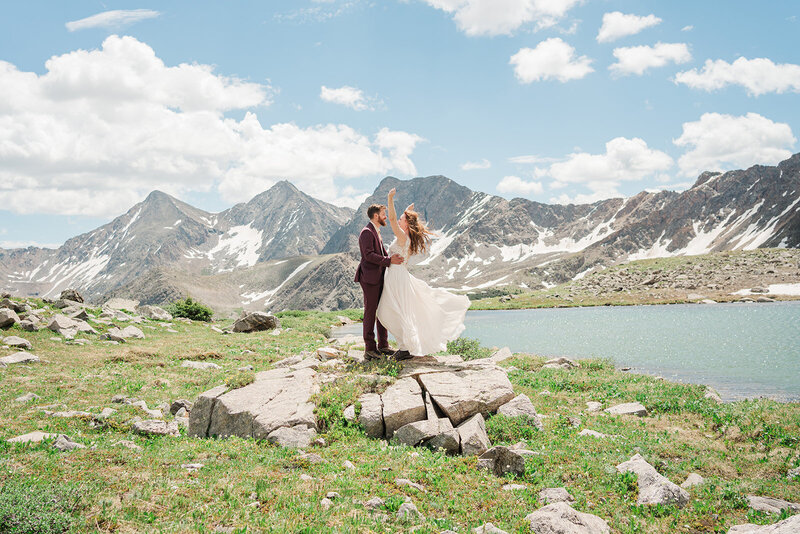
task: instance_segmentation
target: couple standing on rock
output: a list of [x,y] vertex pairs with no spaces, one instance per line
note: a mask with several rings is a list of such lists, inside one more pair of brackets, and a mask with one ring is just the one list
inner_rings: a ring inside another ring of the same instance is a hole
[[[464,318],[470,303],[466,296],[453,294],[441,288],[434,288],[409,273],[406,266],[410,257],[425,252],[429,244],[432,233],[414,210],[414,204],[409,205],[398,220],[394,205],[395,188],[388,193],[388,220],[396,238],[386,251],[379,230],[387,223],[386,205],[373,204],[368,208],[367,215],[370,221],[358,236],[361,258],[355,277],[362,287],[364,299],[363,333],[366,359],[377,359],[384,355],[391,356],[396,360],[403,360],[445,350],[447,341],[457,338],[464,329]],[[396,338],[399,350],[394,351],[389,348],[387,330]],[[377,344],[375,338],[375,325],[377,321]]]

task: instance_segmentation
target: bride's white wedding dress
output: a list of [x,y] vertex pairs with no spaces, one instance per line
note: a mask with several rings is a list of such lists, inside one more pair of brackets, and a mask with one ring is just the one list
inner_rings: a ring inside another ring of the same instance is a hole
[[406,247],[401,247],[396,240],[389,246],[389,254],[401,254],[405,260],[403,264],[393,264],[386,269],[383,289],[377,310],[377,317],[383,325],[396,339],[401,350],[407,350],[413,355],[421,356],[445,350],[447,342],[457,338],[464,329],[464,318],[471,301],[464,295],[456,295],[442,288],[433,288],[423,281],[411,275],[406,268],[410,254],[408,248],[409,240],[406,238]]

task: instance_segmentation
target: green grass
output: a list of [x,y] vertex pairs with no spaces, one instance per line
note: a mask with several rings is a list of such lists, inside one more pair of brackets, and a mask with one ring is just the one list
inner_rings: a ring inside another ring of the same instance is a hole
[[[199,393],[226,382],[231,387],[247,383],[254,375],[235,370],[251,364],[257,374],[281,359],[326,345],[325,336],[340,314],[358,320],[359,311],[343,312],[285,312],[280,315],[283,331],[277,337],[268,332],[221,335],[202,322],[173,322],[174,334],[152,321],[140,325],[148,338],[114,346],[98,342],[82,347],[51,340],[52,332],[4,331],[30,339],[43,363],[0,369],[0,517],[26,512],[65,532],[212,532],[216,526],[234,527],[241,532],[397,532],[411,528],[395,519],[396,510],[408,496],[426,518],[416,532],[437,533],[449,527],[463,533],[489,521],[509,532],[529,532],[523,517],[541,506],[535,494],[545,487],[564,486],[576,497],[575,509],[599,515],[619,533],[726,532],[731,525],[746,522],[771,523],[779,519],[748,511],[744,496],[755,493],[800,502],[800,485],[785,478],[786,470],[799,466],[800,403],[783,404],[763,399],[718,405],[704,398],[702,386],[674,384],[647,376],[617,372],[608,360],[585,360],[573,371],[542,369],[543,358],[521,354],[503,364],[518,368],[508,374],[516,392],[527,394],[543,417],[544,431],[538,431],[531,421],[489,416],[486,429],[495,444],[511,444],[523,440],[536,455],[527,458],[525,473],[516,479],[496,477],[477,469],[475,457],[450,457],[435,451],[398,446],[366,437],[359,425],[344,421],[343,410],[366,391],[381,391],[396,378],[401,366],[388,360],[348,365],[337,382],[323,385],[313,400],[326,446],[307,449],[323,457],[322,464],[299,459],[299,452],[248,439],[199,439],[186,436],[147,438],[131,433],[129,419],[144,414],[137,408],[109,402],[118,392],[145,400],[150,408],[180,398],[195,399]],[[638,452],[673,482],[681,483],[691,471],[706,477],[707,483],[691,490],[691,501],[685,508],[637,506],[635,476],[618,474],[613,467]],[[88,448],[59,453],[47,442],[36,445],[9,444],[5,439],[35,430],[66,434]],[[652,414],[646,418],[611,417],[584,411],[589,399],[609,405],[640,400]],[[89,420],[48,418],[38,407],[53,404],[97,413],[105,406],[119,411],[99,425]],[[222,370],[190,370],[179,366],[184,359],[215,361]],[[395,478],[407,478],[426,487],[425,493],[395,485]],[[384,507],[374,513],[360,504],[375,496],[385,499]],[[576,434],[586,427],[615,437],[603,439],[584,438]],[[318,503],[331,490],[341,495],[326,512]],[[504,492],[501,486],[513,480],[527,485],[527,490]],[[12,400],[30,391],[42,398],[26,405]],[[141,451],[115,445],[121,440],[134,441]],[[189,463],[205,464],[198,472],[180,467]],[[580,417],[582,425],[574,429],[567,418]],[[347,459],[356,466],[351,470],[341,465]],[[14,531],[1,522],[0,532]],[[470,345],[476,351],[490,352],[486,348]]]

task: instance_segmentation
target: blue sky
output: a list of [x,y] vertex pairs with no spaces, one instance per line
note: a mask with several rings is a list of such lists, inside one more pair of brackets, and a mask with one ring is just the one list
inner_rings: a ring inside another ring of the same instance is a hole
[[6,6],[0,25],[0,247],[58,243],[107,222],[158,188],[211,212],[247,200],[280,179],[289,179],[308,194],[336,204],[355,206],[388,174],[403,178],[442,174],[478,191],[551,203],[587,202],[652,189],[685,189],[701,172],[776,163],[800,150],[800,23],[799,2],[551,0],[334,0],[326,1],[220,2],[177,1],[151,4],[89,1],[16,3]]

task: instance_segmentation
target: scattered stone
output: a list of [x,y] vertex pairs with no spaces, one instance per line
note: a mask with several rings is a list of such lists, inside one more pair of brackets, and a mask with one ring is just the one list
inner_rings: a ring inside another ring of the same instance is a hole
[[324,511],[325,510],[327,511],[331,507],[333,503],[328,497],[324,498],[319,502]]
[[242,372],[253,371],[254,369],[253,365],[248,365],[244,366],[237,368],[237,371]]
[[201,362],[188,360],[184,360],[181,364],[181,367],[187,368],[204,370],[213,369],[215,370],[222,369],[222,367],[215,363],[211,362]]
[[182,463],[181,468],[186,469],[189,471],[197,471],[203,468],[205,464],[201,463],[190,463],[188,464],[183,464]]
[[385,427],[385,436],[390,439],[398,428],[413,422],[420,421],[426,419],[426,412],[421,389],[419,383],[413,378],[402,378],[387,388],[381,396],[383,407],[383,420]]
[[289,367],[295,365],[299,363],[303,360],[303,356],[295,355],[296,356],[291,356],[278,361],[271,365],[274,368]]
[[0,309],[0,328],[4,328],[9,327],[15,324],[20,322],[20,318],[14,310],[5,307]]
[[326,498],[333,500],[338,499],[342,498],[341,497],[339,493],[334,491],[331,491],[326,493]]
[[428,419],[407,424],[399,428],[394,434],[394,439],[403,444],[410,446],[416,446],[434,437],[454,430],[450,420],[445,417],[440,419],[432,420]]
[[538,494],[538,499],[546,504],[550,504],[560,502],[573,503],[575,499],[565,488],[559,488],[548,488],[541,490]]
[[508,347],[503,347],[497,351],[492,354],[489,358],[492,362],[497,363],[504,361],[513,357],[512,353]]
[[70,318],[77,321],[86,321],[90,319],[89,315],[85,309],[78,309],[74,311],[70,308],[61,311],[71,310],[66,315]]
[[315,453],[305,453],[298,456],[297,457],[298,460],[305,461],[314,464],[322,463],[324,462],[323,458],[319,455]]
[[585,404],[587,405],[587,410],[585,410],[589,413],[594,413],[598,412],[602,410],[602,403],[594,401],[589,401]]
[[16,336],[9,336],[4,338],[3,339],[3,344],[13,348],[20,348],[28,350],[32,350],[32,344],[27,340],[23,338]]
[[29,354],[29,353],[23,351],[4,357],[0,357],[0,367],[16,364],[25,364],[39,362],[40,360],[38,356]]
[[403,521],[420,521],[425,519],[412,502],[405,502],[399,507],[396,518]]
[[352,470],[356,469],[355,465],[350,461],[349,460],[345,460],[342,465],[345,469]]
[[527,489],[527,486],[523,484],[506,484],[501,487],[505,491],[510,491],[523,490]]
[[592,430],[588,429],[585,429],[578,433],[579,436],[587,436],[597,438],[604,438],[609,437],[608,435]]
[[797,534],[800,530],[800,515],[795,515],[771,525],[763,525],[747,524],[737,525],[728,530],[728,534]]
[[408,479],[402,478],[397,478],[394,483],[399,487],[409,487],[418,491],[424,492],[426,491],[423,486]]
[[117,412],[117,410],[110,408],[103,408],[103,409],[100,414],[98,414],[97,418],[100,419],[104,419],[109,417]]
[[29,433],[12,438],[6,440],[11,443],[38,443],[44,440],[50,439],[57,436],[55,434],[40,432],[42,431],[34,431]]
[[59,314],[52,317],[46,327],[68,339],[74,338],[74,336],[79,332],[79,322],[64,315]]
[[704,478],[698,474],[692,473],[687,476],[687,479],[680,486],[685,489],[689,489],[694,486],[702,484],[704,482]]
[[135,311],[141,315],[150,319],[156,320],[169,321],[173,319],[172,315],[164,309],[157,306],[147,305],[141,305],[137,307],[136,306]]
[[347,355],[345,352],[332,347],[322,347],[324,348],[317,349],[316,353],[322,361],[328,360],[339,359],[343,358]]
[[798,467],[788,471],[787,474],[786,478],[790,480],[792,480],[796,478],[800,478],[800,467]]
[[378,497],[373,497],[364,503],[365,507],[373,509],[377,509],[382,508],[385,504],[385,500]]
[[634,415],[642,417],[647,415],[647,410],[643,405],[637,402],[630,403],[625,403],[606,408],[604,412],[612,415]]
[[349,422],[355,422],[356,418],[355,411],[355,407],[354,405],[350,405],[344,409],[343,414],[344,419],[348,421]]
[[92,418],[94,414],[84,411],[74,410],[51,412],[45,409],[45,413],[53,417],[66,418]]
[[223,333],[223,330],[220,328],[216,326],[212,325],[211,328],[211,330],[221,334]]
[[64,300],[68,300],[79,303],[84,303],[84,299],[80,293],[75,289],[66,289],[62,291],[59,298]]
[[508,532],[499,528],[495,526],[490,522],[475,528],[471,531],[476,534],[509,534]]
[[559,357],[546,361],[542,368],[545,369],[558,369],[569,370],[575,368],[579,368],[580,364],[571,359],[564,357]]
[[792,513],[796,513],[800,512],[800,504],[774,498],[750,495],[747,495],[748,506],[752,509],[758,511],[775,514],[779,514],[783,510],[787,509]]
[[768,288],[758,287],[754,287],[750,289],[751,294],[752,293],[764,294],[769,293],[769,292]]
[[756,298],[756,302],[763,303],[775,302],[775,299],[768,297],[764,296],[760,296]]
[[29,319],[19,321],[19,327],[23,330],[29,332],[35,332],[39,330],[39,326],[37,321],[33,321]]
[[146,420],[133,423],[133,428],[134,432],[144,435],[162,435],[179,436],[178,424],[174,421],[170,422],[159,420]]
[[41,398],[40,397],[34,393],[30,393],[30,392],[13,399],[17,402],[26,403],[24,402],[29,402],[33,400],[37,400]]
[[533,420],[534,425],[540,430],[544,429],[542,422],[540,417],[528,396],[521,394],[498,408],[497,413],[509,417],[515,417],[526,416]]
[[525,517],[525,520],[529,522],[532,532],[539,534],[610,534],[611,530],[606,521],[594,515],[576,511],[568,504],[564,502],[557,502],[543,507]]
[[186,399],[179,399],[172,402],[169,408],[169,410],[172,415],[176,415],[182,408],[186,412],[191,411],[193,404],[192,402]]
[[263,312],[258,311],[254,312],[250,312],[236,321],[233,326],[233,332],[249,332],[267,330],[272,330],[279,327],[280,323],[277,317]]
[[68,437],[64,435],[59,435],[56,440],[53,444],[53,447],[63,452],[70,451],[75,449],[86,448],[85,445],[74,442]]
[[481,414],[478,413],[460,425],[457,429],[460,437],[461,449],[462,454],[466,456],[473,455],[479,456],[488,450],[490,446],[488,435],[486,433],[485,422]]
[[114,444],[116,446],[121,446],[134,450],[142,450],[142,447],[141,447],[132,441],[128,440],[121,440]]
[[503,446],[495,446],[479,456],[479,466],[492,472],[494,475],[499,477],[509,473],[519,476],[523,475],[525,471],[525,464],[524,457],[515,451]]
[[682,507],[689,501],[689,494],[684,490],[657,472],[638,452],[631,459],[616,466],[619,473],[632,472],[636,474],[639,488],[637,503],[641,505],[665,505],[675,503],[678,507]]
[[311,481],[316,480],[315,478],[305,473],[301,473],[303,474],[300,474],[299,478],[304,481]]
[[304,425],[298,425],[291,427],[280,427],[268,434],[267,438],[270,442],[286,448],[307,448],[316,436],[318,432],[313,428],[309,428]]
[[102,307],[105,309],[116,310],[134,310],[139,306],[139,301],[130,299],[118,298],[112,298],[105,303]]
[[540,390],[539,395],[544,396],[550,396],[553,394],[547,389],[545,389],[541,391]]

